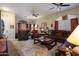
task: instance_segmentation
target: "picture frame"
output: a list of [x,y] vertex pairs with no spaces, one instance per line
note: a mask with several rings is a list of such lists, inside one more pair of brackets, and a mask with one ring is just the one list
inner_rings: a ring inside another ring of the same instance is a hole
[[13,29],[14,29],[14,25],[10,25],[10,28]]
[[62,20],[67,20],[68,19],[67,15],[63,15],[65,16],[62,16]]

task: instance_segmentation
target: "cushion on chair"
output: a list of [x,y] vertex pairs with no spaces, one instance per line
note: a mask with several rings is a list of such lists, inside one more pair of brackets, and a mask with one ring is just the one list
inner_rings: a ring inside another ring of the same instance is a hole
[[0,39],[0,52],[2,52],[6,51],[6,40],[4,39]]

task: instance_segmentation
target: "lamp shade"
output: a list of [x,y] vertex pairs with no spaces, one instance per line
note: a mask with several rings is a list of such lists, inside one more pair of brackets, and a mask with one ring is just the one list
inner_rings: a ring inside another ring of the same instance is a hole
[[76,28],[67,39],[68,42],[75,45],[79,45],[79,24]]

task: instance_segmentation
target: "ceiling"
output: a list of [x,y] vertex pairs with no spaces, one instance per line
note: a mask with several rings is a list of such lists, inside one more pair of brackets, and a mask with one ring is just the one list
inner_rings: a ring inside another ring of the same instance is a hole
[[[50,3],[0,3],[0,7],[4,7],[8,8],[12,11],[16,13],[16,15],[17,15],[24,18],[24,17],[31,16],[33,11],[33,8],[38,14],[39,12],[39,16],[44,16],[48,14],[58,12],[58,10],[56,6]],[[79,3],[66,3],[71,5],[67,7],[61,7],[61,11],[66,10],[70,8],[72,8],[78,6],[79,6]],[[50,8],[51,8],[53,7],[55,8],[50,10]]]

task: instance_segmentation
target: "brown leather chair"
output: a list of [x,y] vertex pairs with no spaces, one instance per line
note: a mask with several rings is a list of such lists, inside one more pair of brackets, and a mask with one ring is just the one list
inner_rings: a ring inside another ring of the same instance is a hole
[[8,56],[8,48],[7,39],[2,37],[0,37],[0,56]]
[[38,30],[33,30],[32,32],[33,34],[34,43],[35,45],[36,41],[38,41],[39,35]]

